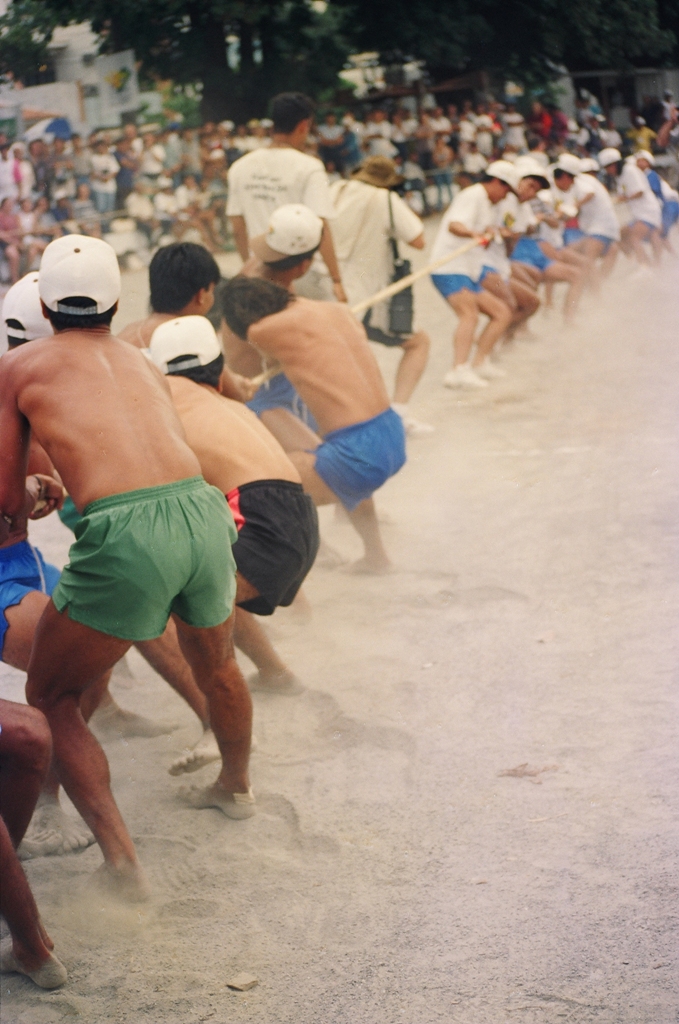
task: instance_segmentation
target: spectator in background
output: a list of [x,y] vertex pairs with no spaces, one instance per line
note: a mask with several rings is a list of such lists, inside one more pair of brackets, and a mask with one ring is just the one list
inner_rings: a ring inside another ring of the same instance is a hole
[[599,130],[599,134],[604,148],[614,148],[619,149],[622,145],[622,136],[615,126],[611,118],[608,118]]
[[159,226],[154,205],[149,193],[151,188],[145,180],[140,179],[135,182],[132,192],[127,197],[125,203],[125,209],[128,215],[136,221],[137,227],[146,237],[150,246],[154,239],[155,233]]
[[526,122],[522,114],[518,111],[515,103],[509,103],[503,117],[505,133],[505,145],[514,147],[515,153],[523,153],[526,149]]
[[550,139],[552,128],[552,118],[546,109],[540,101],[535,100],[531,105],[531,111],[528,120],[528,127],[532,133],[546,142]]
[[163,234],[170,234],[172,230],[173,224],[179,208],[177,199],[174,192],[172,179],[166,176],[160,176],[157,181],[158,190],[153,199],[156,217],[160,224]]
[[114,211],[116,207],[116,181],[120,168],[118,162],[108,149],[105,139],[99,139],[96,144],[92,159],[91,187],[92,199],[97,210],[100,214],[105,215]]
[[444,135],[439,135],[436,139],[432,153],[432,168],[431,177],[437,188],[437,211],[441,212],[444,206],[443,194],[444,188],[447,194],[446,206],[453,202],[452,183],[452,168],[454,157],[453,151],[448,144]]
[[181,146],[182,164],[183,172],[186,174],[200,175],[202,170],[202,163],[200,145],[197,133],[194,129],[184,129],[181,134]]
[[342,152],[345,170],[349,172],[355,168],[361,161],[361,134],[362,126],[358,123],[349,111],[342,119],[342,125],[344,129],[344,140]]
[[91,151],[85,147],[82,138],[79,134],[74,134],[71,139],[72,149],[72,155],[71,157],[75,179],[76,190],[79,185],[84,184],[89,184],[92,171]]
[[488,161],[482,152],[478,152],[477,142],[470,142],[467,151],[462,159],[462,165],[465,172],[475,181],[479,181],[488,164]]
[[325,115],[324,124],[319,125],[317,129],[318,143],[318,155],[324,164],[332,163],[339,174],[343,174],[344,166],[343,154],[345,131],[344,127],[337,122],[337,116],[333,111]]
[[91,190],[89,184],[83,182],[77,186],[76,196],[71,205],[74,220],[78,226],[80,233],[94,237],[101,237],[101,221],[100,216],[91,198]]
[[651,126],[657,129],[664,122],[672,120],[676,115],[677,110],[672,91],[666,89],[663,95],[662,110],[662,115],[660,123],[658,126],[653,125]]
[[51,171],[51,191],[53,199],[55,192],[71,196],[75,194],[75,180],[71,156],[67,153],[65,139],[55,138],[52,145],[52,150],[48,157]]
[[450,135],[452,128],[452,124],[448,117],[444,114],[443,110],[439,105],[433,109],[430,115],[429,122],[435,136],[435,141],[440,135],[447,140]]
[[494,131],[496,127],[492,117],[488,114],[487,109],[485,104],[481,103],[477,105],[475,122],[476,124],[476,145],[480,154],[481,154],[488,160],[493,154],[495,139]]
[[131,140],[124,134],[119,140],[113,154],[119,166],[119,170],[116,177],[116,195],[115,208],[120,210],[124,208],[126,199],[132,191],[139,166],[139,161],[134,153]]
[[50,193],[51,177],[51,171],[48,156],[48,151],[45,143],[41,140],[34,140],[29,145],[29,156],[33,169],[35,181],[35,191],[39,194],[44,195],[49,197]]
[[139,172],[151,183],[154,184],[162,173],[165,159],[165,152],[164,147],[157,142],[155,136],[151,131],[146,131],[143,136],[144,149],[141,155]]
[[370,113],[366,122],[364,137],[364,143],[368,156],[385,156],[390,158],[397,154],[396,148],[391,141],[392,127],[387,117],[386,111],[378,107]]
[[[398,151],[399,158],[403,161],[407,158],[408,150],[408,143],[410,136],[407,127],[407,121],[405,112],[399,109],[394,114],[392,120],[392,128],[391,141]],[[412,132],[416,129],[417,122],[413,121]]]
[[0,141],[0,200],[7,198],[18,199],[20,191],[15,168],[15,161],[10,150],[10,142],[5,138]]
[[21,226],[14,208],[14,201],[12,197],[8,196],[0,201],[0,251],[8,263],[10,274],[11,283],[15,283],[19,279],[20,263]]
[[471,104],[466,103],[458,124],[458,132],[459,142],[458,153],[461,159],[468,152],[470,143],[476,143],[477,133],[476,123],[470,108]]
[[434,144],[435,133],[431,125],[429,116],[426,111],[420,111],[419,120],[414,134],[415,142],[415,151],[418,163],[425,172],[431,170],[432,166],[432,155]]
[[167,177],[171,178],[174,186],[177,187],[181,181],[181,175],[183,167],[183,155],[180,135],[177,130],[178,125],[172,123],[161,135],[160,142],[164,149],[165,153],[163,161],[163,174]]
[[643,117],[639,116],[633,116],[633,127],[626,132],[626,136],[631,142],[633,152],[638,152],[643,150],[648,151],[652,151],[652,144],[657,137],[657,133],[650,128]]

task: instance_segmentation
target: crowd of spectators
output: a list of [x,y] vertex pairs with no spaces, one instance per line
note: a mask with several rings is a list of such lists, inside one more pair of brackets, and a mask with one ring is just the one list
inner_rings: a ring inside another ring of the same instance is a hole
[[[71,231],[100,237],[112,230],[133,230],[149,250],[164,242],[183,239],[200,242],[213,252],[231,247],[226,209],[228,168],[244,154],[270,144],[272,122],[263,118],[236,127],[232,122],[206,123],[200,129],[127,124],[120,130],[93,133],[90,137],[44,138],[25,143],[0,136],[0,251],[5,256],[1,270],[11,281],[38,264],[41,252],[54,237]],[[642,112],[630,111],[631,129],[621,133],[604,115],[594,99],[578,101],[575,118],[568,119],[555,105],[534,101],[525,117],[515,104],[492,101],[418,110],[372,108],[360,119],[352,112],[329,112],[320,118],[308,146],[324,163],[330,179],[348,176],[368,156],[388,156],[396,162],[402,181],[399,190],[416,214],[425,215],[448,205],[455,191],[479,180],[490,162],[500,158],[512,161],[527,151],[544,164],[564,149],[588,157],[609,146],[628,151],[655,149],[656,132],[647,119],[658,128],[676,110],[670,93],[662,101],[647,97]]]

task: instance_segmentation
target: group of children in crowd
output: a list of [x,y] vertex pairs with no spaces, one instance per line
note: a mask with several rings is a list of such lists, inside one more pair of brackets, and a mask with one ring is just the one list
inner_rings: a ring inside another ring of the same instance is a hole
[[[383,572],[389,567],[372,496],[406,461],[406,434],[417,437],[433,430],[413,418],[407,405],[426,365],[430,339],[414,326],[407,308],[373,300],[392,277],[399,244],[425,247],[423,224],[397,190],[404,178],[391,152],[368,150],[349,176],[329,183],[325,167],[307,150],[314,109],[307,97],[289,92],[273,99],[270,144],[254,146],[229,166],[226,214],[244,265],[238,275],[225,282],[207,246],[180,239],[158,247],[149,265],[150,314],[113,337],[109,329],[121,294],[121,276],[114,250],[105,240],[77,230],[51,239],[41,253],[40,269],[24,275],[6,294],[2,314],[9,350],[0,360],[0,656],[27,675],[27,706],[0,700],[0,910],[12,934],[0,943],[0,971],[22,973],[44,988],[60,987],[68,977],[39,916],[18,857],[65,853],[98,842],[104,857],[98,880],[129,901],[148,898],[148,883],[111,789],[106,757],[88,723],[110,735],[154,735],[155,724],[117,706],[107,688],[112,669],[132,644],[194,711],[203,732],[197,744],[174,760],[169,773],[177,776],[220,762],[215,782],[182,795],[192,808],[215,807],[233,819],[249,818],[257,810],[248,770],[252,731],[251,690],[293,696],[301,686],[257,621],[296,600],[319,551],[317,506],[341,504],[364,545],[358,571]],[[442,219],[430,259],[433,284],[457,315],[453,366],[443,381],[449,387],[481,387],[505,372],[491,359],[496,346],[521,330],[540,305],[538,286],[566,283],[564,314],[573,316],[585,287],[599,288],[621,252],[644,270],[661,258],[679,213],[679,200],[653,168],[653,154],[604,148],[596,160],[562,151],[551,166],[539,147],[521,154],[514,160],[490,159],[479,180],[459,190]],[[54,512],[76,534],[67,565],[60,573],[29,543],[28,522]],[[401,350],[392,401],[368,340]],[[87,826],[75,822],[58,804],[62,785]],[[235,658],[236,646],[257,670],[246,683]],[[553,115],[537,110],[544,134],[555,132]],[[489,318],[478,338],[475,332],[480,314]],[[388,138],[377,131],[364,145]],[[622,225],[615,207],[629,211]]]

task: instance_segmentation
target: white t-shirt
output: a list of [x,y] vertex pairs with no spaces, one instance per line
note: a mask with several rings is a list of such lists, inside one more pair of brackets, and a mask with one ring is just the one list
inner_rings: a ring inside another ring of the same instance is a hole
[[464,171],[470,174],[478,174],[485,170],[488,165],[488,161],[482,153],[477,151],[465,154],[462,161]]
[[[110,153],[104,154],[93,154],[91,159],[93,174],[91,185],[92,190],[106,194],[115,194],[116,190],[116,182],[115,177],[118,173],[120,169],[118,162]],[[107,180],[101,180],[95,176],[100,174],[109,174],[113,176]]]
[[162,191],[156,194],[153,200],[156,212],[164,219],[175,216],[179,209],[177,199],[174,193],[170,194]]
[[620,237],[620,226],[612,200],[605,186],[597,179],[590,175],[580,175],[575,180],[582,188],[593,194],[593,198],[589,200],[581,207],[578,218],[580,229],[588,235],[600,235],[618,241]]
[[157,176],[163,172],[165,157],[165,149],[161,144],[157,143],[144,150],[141,158],[140,171],[142,175]]
[[519,151],[526,147],[525,126],[525,121],[522,115],[518,111],[513,113],[507,113],[504,117],[504,122],[506,127],[505,140],[507,145],[515,146]]
[[[356,180],[337,180],[330,188],[335,214],[333,225],[333,240],[340,265],[343,285],[351,306],[374,294],[391,282],[393,270],[392,252],[388,240],[391,233],[389,210],[390,200],[394,225],[394,235],[399,242],[410,243],[424,231],[421,220],[396,193]],[[387,329],[387,303],[372,307],[371,326]]]
[[625,163],[619,178],[617,190],[620,196],[630,196],[641,192],[642,196],[626,203],[632,221],[640,220],[657,227],[661,227],[662,217],[660,204],[651,189],[646,176],[642,170],[633,163]]
[[326,173],[322,163],[318,158],[302,153],[293,148],[274,147],[255,151],[243,156],[232,165],[228,172],[228,186],[227,215],[232,216],[244,216],[249,239],[267,232],[271,214],[281,206],[292,203],[301,203],[307,206],[320,217],[325,219],[333,217],[333,208]]
[[476,125],[471,121],[465,118],[459,121],[458,128],[459,141],[468,143],[476,141],[477,133]]
[[444,114],[440,118],[430,118],[429,125],[438,134],[449,134],[452,130],[452,123]]
[[[485,187],[480,182],[460,191],[442,218],[431,254],[432,262],[459,248],[472,239],[455,235],[449,231],[449,224],[457,221],[476,234],[483,234],[487,228],[495,226],[495,213]],[[460,274],[468,276],[474,281],[478,280],[485,261],[483,250],[478,246],[434,270],[434,274]]]

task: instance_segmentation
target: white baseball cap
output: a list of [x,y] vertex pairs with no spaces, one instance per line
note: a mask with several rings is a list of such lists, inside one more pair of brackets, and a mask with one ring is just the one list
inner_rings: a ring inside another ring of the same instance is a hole
[[485,170],[485,174],[489,177],[496,178],[509,186],[515,192],[520,178],[514,165],[510,162],[506,160],[497,160],[489,164]]
[[646,150],[639,150],[634,155],[634,160],[637,161],[641,158],[645,159],[651,166],[655,166],[655,159],[651,152]]
[[[112,247],[102,240],[82,235],[71,234],[54,240],[44,249],[38,279],[40,297],[49,310],[77,315],[89,315],[106,312],[114,306],[120,297],[121,287],[120,271],[116,255]],[[92,305],[86,308],[72,307],[63,301],[76,296],[92,299]]]
[[[156,328],[152,335],[148,351],[153,362],[164,374],[171,374],[207,365],[217,359],[222,353],[214,328],[206,317],[199,315],[189,315],[168,320]],[[170,365],[173,360],[181,358],[181,362]]]
[[557,171],[563,171],[574,177],[580,173],[582,169],[582,161],[576,155],[569,153],[562,153],[558,158],[554,170]]
[[257,257],[265,263],[276,263],[290,256],[297,256],[317,248],[320,243],[323,230],[323,221],[313,211],[303,204],[287,204],[280,207],[271,215],[267,232],[251,240],[250,247]]
[[549,188],[550,182],[545,169],[542,165],[532,158],[528,156],[518,158],[514,166],[519,179],[520,180],[526,177],[533,177],[539,179],[543,184],[543,188]]
[[621,161],[622,157],[620,151],[613,147],[609,147],[602,150],[598,155],[599,164],[602,169],[614,163]]
[[[23,341],[30,341],[53,334],[53,329],[49,321],[43,316],[38,287],[39,274],[35,271],[27,274],[13,285],[6,294],[3,304],[2,315],[6,336]],[[10,320],[20,323],[21,327],[7,325]]]
[[581,173],[598,172],[600,168],[598,161],[590,157],[582,158],[580,162],[580,169]]

